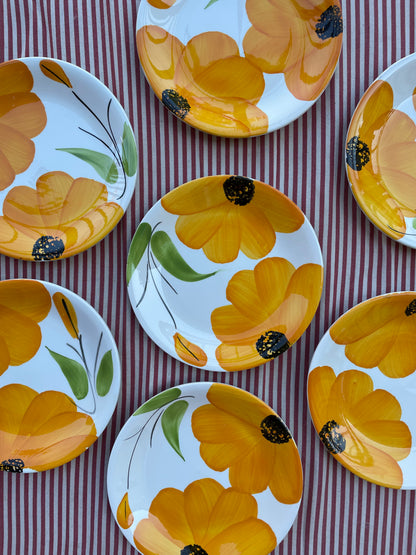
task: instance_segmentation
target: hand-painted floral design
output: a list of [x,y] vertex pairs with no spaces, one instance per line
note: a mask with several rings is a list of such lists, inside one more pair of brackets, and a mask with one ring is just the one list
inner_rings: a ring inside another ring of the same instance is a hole
[[393,108],[393,89],[387,81],[377,80],[367,90],[357,107],[348,132],[346,151],[347,172],[353,193],[361,208],[380,229],[390,237],[396,239],[402,238],[406,232],[405,217],[416,218],[416,125],[408,115],[401,111]]
[[330,328],[330,336],[337,344],[345,345],[345,355],[354,364],[363,368],[369,368],[378,367],[382,373],[391,378],[403,378],[416,371],[416,348],[415,344],[416,330],[416,293],[410,293],[404,292],[372,298],[354,307],[338,319]]
[[171,6],[175,4],[176,0],[148,0],[148,3],[152,6],[159,9],[167,9],[171,7]]
[[152,88],[165,105],[169,109],[178,117],[193,126],[218,135],[242,137],[267,133],[268,127],[268,119],[265,113],[256,106],[264,91],[265,85],[262,71],[245,58],[240,56],[237,43],[228,35],[218,32],[207,32],[194,36],[185,46],[181,41],[158,26],[148,25],[139,29],[136,36],[138,52],[143,69]]
[[116,519],[119,525],[122,529],[126,529],[130,527],[133,523],[134,519],[129,503],[128,492],[126,492],[118,506],[116,514]]
[[236,259],[240,251],[252,259],[260,259],[267,255],[273,248],[276,242],[276,232],[291,233],[299,229],[304,221],[304,215],[295,204],[282,193],[263,183],[245,177],[223,175],[197,179],[170,191],[160,202],[166,211],[179,216],[175,226],[176,233],[181,242],[193,249],[202,249],[209,260],[218,263],[227,263]]
[[0,388],[0,460],[7,471],[7,461],[21,460],[20,469],[26,468],[37,471],[42,471],[62,465],[76,457],[86,450],[97,438],[95,425],[90,416],[77,411],[75,404],[68,396],[63,393],[55,391],[47,391],[39,393],[27,386],[20,384],[11,384]]
[[17,174],[24,172],[33,161],[35,153],[35,145],[31,139],[37,136],[46,126],[47,118],[43,104],[37,95],[31,92],[34,83],[31,72],[24,63],[18,60],[14,60],[0,64],[0,191],[12,184]]
[[30,360],[37,352],[41,344],[42,334],[38,324],[48,315],[51,307],[51,298],[47,290],[42,283],[30,280],[6,280],[1,282],[0,293],[0,375],[4,373],[9,366],[18,366]]
[[258,263],[253,270],[243,270],[236,273],[229,282],[226,291],[226,296],[231,304],[217,308],[211,314],[212,330],[221,343],[216,350],[216,357],[221,367],[229,371],[252,367],[271,360],[283,353],[301,336],[311,321],[319,304],[323,280],[323,267],[312,263],[305,264],[296,269],[289,261],[283,258],[271,257]]
[[193,366],[200,367],[204,367],[207,363],[207,356],[203,349],[197,345],[191,342],[183,336],[177,332],[174,335],[175,351],[180,358],[189,364]]
[[229,469],[229,478],[231,486],[239,491],[249,493],[259,493],[269,487],[275,498],[282,503],[289,504],[298,503],[302,494],[302,468],[298,451],[290,433],[282,419],[264,403],[249,393],[242,390],[236,390],[230,395],[229,386],[222,384],[212,384],[207,393],[208,404],[197,408],[192,415],[192,429],[195,436],[201,443],[200,450],[201,457],[210,468],[219,472]]
[[397,462],[407,457],[410,453],[412,442],[411,434],[408,427],[401,419],[402,410],[398,401],[391,393],[381,389],[376,389],[370,376],[360,370],[346,370],[336,376],[333,369],[328,366],[315,367],[310,373],[308,380],[308,397],[311,416],[321,440],[333,456],[342,464],[358,476],[380,485],[395,488],[401,488],[403,481],[402,471]]
[[0,218],[0,251],[7,255],[28,260],[45,261],[67,257],[78,253],[97,243],[115,226],[125,212],[116,202],[107,202],[107,189],[105,185],[92,179],[82,178],[74,179],[66,173],[57,171],[44,174],[38,179],[35,189],[25,186],[18,186],[9,191],[3,203],[3,214]]
[[246,11],[252,25],[244,37],[243,46],[246,58],[266,73],[284,73],[285,82],[290,92],[299,100],[311,101],[317,98],[327,86],[337,63],[341,48],[343,26],[340,0],[246,0]]
[[183,491],[173,488],[167,488],[160,491],[152,501],[149,511],[149,517],[139,522],[134,533],[134,541],[137,548],[145,555],[165,554],[202,555],[226,553],[230,555],[268,555],[276,545],[276,538],[270,527],[263,521],[257,518],[257,501],[250,495],[236,491],[232,488],[226,489],[213,479],[206,478],[190,483]]

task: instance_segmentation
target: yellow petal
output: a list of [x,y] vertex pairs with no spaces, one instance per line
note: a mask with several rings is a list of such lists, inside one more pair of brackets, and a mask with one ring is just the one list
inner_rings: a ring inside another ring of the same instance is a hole
[[206,549],[207,553],[223,553],[231,544],[234,553],[270,553],[276,546],[276,538],[270,527],[264,521],[257,519],[251,518],[233,525],[224,530],[221,534],[217,535],[213,540],[206,545]]
[[229,478],[231,485],[239,491],[250,493],[258,493],[266,489],[272,477],[272,474],[275,469],[275,457],[277,454],[274,445],[266,443],[265,439],[237,462],[231,466],[229,473]]
[[7,159],[14,172],[18,174],[26,170],[32,162],[35,154],[35,147],[33,142],[23,134],[11,127],[0,124],[0,150]]
[[21,60],[13,60],[11,61],[5,62],[0,65],[0,96],[25,91],[30,91],[33,86],[33,78],[31,73],[27,66]]
[[134,519],[129,503],[128,496],[128,492],[126,492],[117,508],[116,517],[118,523],[121,528],[126,529],[130,527],[133,523]]
[[43,59],[45,60],[40,61],[39,65],[42,72],[45,76],[55,81],[65,84],[68,88],[72,88],[72,85],[68,77],[65,73],[62,67],[56,62],[52,60],[48,59]]
[[0,305],[0,335],[6,344],[9,353],[11,366],[18,366],[30,360],[37,352],[41,343],[41,331],[38,325],[31,319],[22,313]]
[[193,543],[200,545],[205,543],[207,532],[212,533],[212,528],[211,515],[218,501],[223,493],[224,489],[219,483],[211,479],[202,479],[191,483],[186,488],[184,492],[185,510],[192,533],[193,539]]
[[198,214],[208,209],[222,205],[226,200],[223,186],[224,182],[229,176],[212,176],[205,178],[201,178],[191,181],[172,190],[161,199],[161,203],[164,209],[173,214],[181,215]]
[[[177,539],[186,544],[193,544],[193,535],[185,514],[185,497],[183,492],[173,488],[165,488],[159,492],[152,502],[149,511],[152,522],[158,523],[164,531],[166,537]],[[172,507],[175,507],[175,511],[172,511]]]
[[72,304],[68,298],[63,294],[59,292],[55,292],[53,296],[53,301],[56,308],[67,330],[73,338],[77,339],[79,336],[77,317],[75,310]]
[[189,364],[194,366],[201,367],[205,366],[207,362],[207,356],[205,352],[199,346],[194,344],[185,338],[179,333],[175,333],[173,337],[176,352],[180,358]]
[[289,442],[276,446],[275,464],[269,486],[272,493],[279,502],[287,504],[292,504],[300,501],[302,494],[303,487],[302,466],[299,453],[292,439]]
[[37,136],[43,130],[46,125],[47,119],[45,109],[41,101],[36,94],[29,92],[17,92],[17,93],[0,96],[0,123],[10,127],[30,138]]
[[134,532],[133,538],[136,548],[144,555],[158,555],[163,553],[165,555],[178,555],[178,552],[186,545],[184,542],[174,539],[169,536],[161,525],[156,526],[154,520],[144,519],[139,522]]
[[335,380],[335,374],[332,368],[328,366],[319,366],[321,367],[316,367],[309,373],[308,380],[308,401],[312,419],[318,433],[319,433],[325,423],[335,417],[327,412],[327,404],[331,394],[331,390]]
[[[414,340],[416,332],[416,322],[414,317],[410,316],[395,330],[391,326],[392,332],[396,331],[394,337],[394,342],[387,353],[379,363],[378,366],[381,372],[387,376],[393,378],[403,378],[413,373],[416,369],[416,351],[414,347]],[[382,329],[387,330],[386,327]]]
[[255,367],[266,362],[265,359],[262,359],[255,348],[255,345],[251,344],[245,345],[236,345],[223,343],[218,346],[215,353],[217,361],[222,368],[227,371],[236,371]]

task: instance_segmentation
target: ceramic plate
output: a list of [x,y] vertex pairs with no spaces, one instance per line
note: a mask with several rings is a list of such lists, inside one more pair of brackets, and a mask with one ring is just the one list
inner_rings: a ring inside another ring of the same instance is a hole
[[89,304],[72,292],[53,284],[35,280],[17,279],[0,281],[0,470],[15,472],[30,472],[47,470],[62,465],[84,452],[102,433],[113,413],[118,399],[120,384],[120,366],[117,348],[111,333],[102,319]]
[[412,442],[416,435],[416,413],[414,396],[416,389],[416,292],[400,292],[375,297],[356,306],[347,312],[335,322],[321,340],[312,359],[308,379],[308,400],[313,422],[321,440],[332,455],[348,469],[362,478],[380,485],[393,488],[416,489],[416,452]]
[[109,90],[91,74],[66,62],[41,58],[25,58],[0,64],[0,253],[17,258],[39,261],[53,260],[77,254],[94,245],[113,229],[126,210],[134,190],[137,165],[137,150],[132,130],[124,110]]
[[203,131],[222,136],[243,137],[265,134],[288,124],[300,116],[313,105],[326,87],[335,69],[341,51],[343,26],[340,0],[223,0],[141,0],[139,7],[136,29],[137,50],[142,67],[150,85],[163,104],[183,121]]
[[390,237],[410,247],[416,248],[416,76],[416,53],[398,61],[379,76],[367,90],[356,108],[348,131],[346,149],[346,165],[349,182],[353,193],[362,210],[377,227]]
[[127,264],[128,291],[131,303],[139,322],[150,337],[163,349],[178,360],[209,370],[243,370],[262,364],[285,352],[303,333],[312,319],[319,303],[323,280],[322,254],[315,233],[300,209],[282,193],[264,183],[240,176],[221,175],[197,179],[172,190],[153,206],[138,227],[131,244]]
[[287,534],[297,514],[301,500],[303,482],[301,462],[297,448],[290,432],[280,417],[262,401],[251,394],[233,386],[205,382],[179,386],[162,392],[146,402],[127,421],[116,440],[109,460],[107,481],[109,500],[113,514],[124,535],[144,555],[174,553],[199,554],[228,552],[227,544],[233,544],[232,552],[244,555],[267,555]]

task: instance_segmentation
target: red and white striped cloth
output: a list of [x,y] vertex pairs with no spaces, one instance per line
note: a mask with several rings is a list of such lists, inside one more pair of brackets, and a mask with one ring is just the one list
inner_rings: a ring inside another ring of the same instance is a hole
[[[191,381],[222,381],[246,389],[261,398],[283,417],[298,444],[304,469],[304,494],[298,517],[285,540],[274,550],[277,555],[329,555],[416,554],[416,496],[414,491],[395,491],[375,486],[349,473],[324,450],[310,420],[306,397],[306,378],[313,351],[330,324],[344,311],[360,301],[385,292],[416,289],[415,252],[396,243],[377,230],[360,211],[349,190],[344,167],[344,143],[349,122],[356,105],[368,85],[393,62],[416,50],[416,12],[414,0],[343,0],[344,42],[338,67],[325,93],[305,115],[285,128],[259,138],[236,140],[217,138],[192,129],[171,115],[153,94],[140,69],[135,46],[135,24],[139,0],[0,0],[0,61],[27,56],[44,56],[67,60],[93,73],[113,91],[128,113],[139,145],[139,176],[133,200],[122,221],[101,243],[80,255],[60,261],[42,264],[18,261],[0,255],[0,279],[26,277],[55,282],[81,295],[101,314],[110,327],[118,345],[122,363],[122,391],[117,409],[106,431],[86,453],[61,468],[37,474],[1,474],[3,507],[0,516],[0,552],[6,555],[91,554],[132,554],[136,551],[126,542],[111,514],[106,495],[106,467],[112,444],[129,415],[145,400],[165,388]],[[137,323],[129,303],[125,281],[125,266],[129,243],[142,216],[162,195],[177,185],[200,176],[225,173],[247,175],[277,187],[297,203],[315,227],[324,254],[325,282],[321,304],[309,329],[291,349],[275,361],[255,369],[237,373],[214,373],[192,368],[169,357],[149,340]]]

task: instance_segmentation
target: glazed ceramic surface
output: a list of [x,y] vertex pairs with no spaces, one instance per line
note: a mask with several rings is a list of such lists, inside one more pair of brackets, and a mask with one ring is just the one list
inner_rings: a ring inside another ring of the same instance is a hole
[[413,77],[416,69],[416,55],[412,54],[400,60],[391,66],[376,79],[364,94],[355,111],[349,127],[346,148],[346,165],[349,182],[353,193],[362,210],[377,227],[390,237],[410,247],[416,247],[416,85],[416,81]]
[[233,137],[245,137],[267,133],[290,123],[311,107],[326,87],[335,69],[341,51],[343,27],[341,4],[338,0],[217,0],[142,0],[139,6],[136,29],[137,50],[143,70],[152,88],[164,105],[183,121],[201,130],[217,135]]
[[301,463],[298,451],[289,430],[279,416],[263,402],[249,393],[232,386],[205,382],[182,385],[162,392],[149,400],[136,410],[123,427],[113,447],[109,462],[107,480],[109,500],[114,517],[128,541],[145,555],[152,553],[163,555],[177,550],[183,553],[219,553],[233,545],[233,553],[244,555],[268,555],[284,537],[291,527],[299,509],[303,484]]
[[84,452],[105,429],[117,403],[120,386],[120,367],[118,351],[112,335],[103,320],[89,304],[75,294],[57,285],[35,280],[19,279],[0,281],[0,470],[12,472],[30,472],[46,470],[62,465]]
[[332,455],[348,469],[362,478],[380,485],[393,488],[416,489],[414,437],[416,439],[416,425],[414,395],[416,390],[416,292],[399,292],[372,298],[354,307],[338,319],[329,329],[320,342],[312,359],[308,379],[308,401],[313,422],[321,440]]
[[80,253],[95,244],[111,231],[123,215],[134,191],[137,166],[137,150],[132,130],[124,110],[114,96],[99,80],[80,68],[63,61],[40,58],[25,58],[0,64],[0,253],[17,258],[39,261],[54,260]]
[[129,297],[137,318],[149,336],[165,351],[179,360],[201,368],[223,371],[248,369],[271,360],[285,352],[303,333],[312,319],[319,303],[323,280],[322,254],[315,233],[300,209],[282,193],[266,184],[245,177],[223,175],[197,179],[172,190],[151,208],[138,227],[130,247],[127,265],[127,277]]

